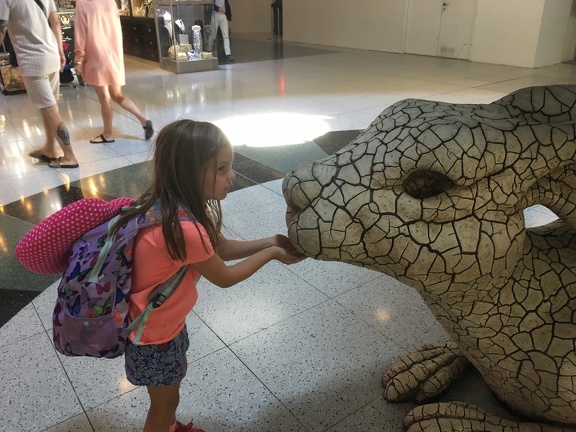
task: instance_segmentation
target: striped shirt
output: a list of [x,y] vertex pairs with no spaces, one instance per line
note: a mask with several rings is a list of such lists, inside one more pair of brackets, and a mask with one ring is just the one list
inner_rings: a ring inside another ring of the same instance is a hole
[[[7,20],[7,29],[14,48],[22,76],[44,76],[59,71],[60,67],[60,56],[56,38],[49,25],[46,15],[34,0],[0,0],[0,20]],[[57,11],[54,0],[40,0],[44,5],[47,14]]]

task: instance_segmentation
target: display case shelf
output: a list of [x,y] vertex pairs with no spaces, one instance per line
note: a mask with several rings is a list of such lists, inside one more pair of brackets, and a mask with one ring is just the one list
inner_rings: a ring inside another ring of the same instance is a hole
[[210,31],[212,15],[214,7],[213,1],[207,0],[154,0],[154,7],[157,42],[160,64],[162,68],[175,73],[184,73],[214,70],[219,69],[218,60],[212,49],[213,42]]
[[216,58],[193,60],[195,61],[178,61],[168,58],[162,60],[162,68],[170,71],[176,73],[185,73],[206,71],[215,70],[219,68],[218,60]]

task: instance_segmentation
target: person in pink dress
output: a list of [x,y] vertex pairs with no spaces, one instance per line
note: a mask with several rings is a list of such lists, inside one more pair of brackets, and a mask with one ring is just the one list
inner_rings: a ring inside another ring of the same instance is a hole
[[76,0],[74,34],[75,40],[74,63],[76,72],[81,75],[85,83],[91,85],[96,93],[100,103],[104,129],[100,135],[90,140],[91,143],[107,143],[114,142],[112,125],[113,120],[112,100],[136,117],[144,129],[145,140],[149,140],[153,134],[152,122],[146,118],[132,100],[123,95],[121,87],[125,84],[125,74],[123,54],[122,35],[119,13],[115,0]]

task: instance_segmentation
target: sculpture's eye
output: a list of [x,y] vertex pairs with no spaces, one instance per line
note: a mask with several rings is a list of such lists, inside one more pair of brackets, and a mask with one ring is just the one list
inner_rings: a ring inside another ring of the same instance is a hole
[[435,171],[427,170],[418,170],[409,174],[404,180],[402,184],[403,190],[409,195],[415,198],[423,199],[437,195],[448,190],[454,186],[454,182],[445,175]]

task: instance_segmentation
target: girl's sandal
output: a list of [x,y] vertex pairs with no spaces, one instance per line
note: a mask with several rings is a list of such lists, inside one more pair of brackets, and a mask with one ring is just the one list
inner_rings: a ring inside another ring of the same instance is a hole
[[185,425],[178,421],[176,421],[176,425],[175,432],[206,432],[203,430],[198,428],[194,428],[193,426],[193,422],[192,421],[189,423]]

